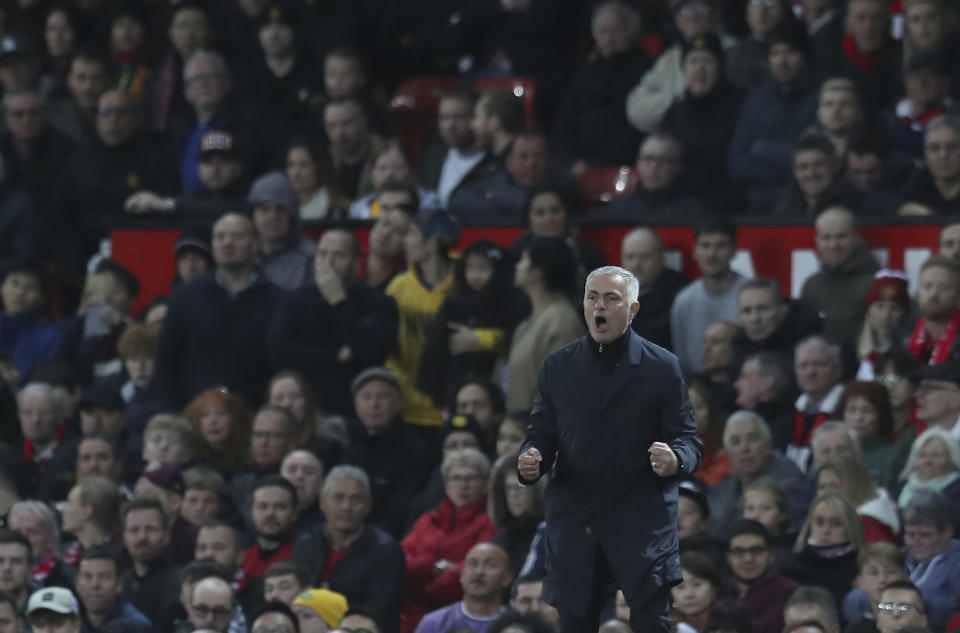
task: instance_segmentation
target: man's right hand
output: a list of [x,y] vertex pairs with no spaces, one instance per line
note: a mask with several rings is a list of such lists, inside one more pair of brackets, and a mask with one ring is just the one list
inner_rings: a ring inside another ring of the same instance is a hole
[[542,457],[538,449],[534,448],[529,448],[518,457],[518,472],[524,479],[531,480],[535,480],[539,478],[540,474],[540,464],[542,461]]
[[346,292],[344,286],[343,281],[328,262],[320,259],[315,260],[314,280],[319,290],[324,299],[331,305],[335,305],[346,299]]

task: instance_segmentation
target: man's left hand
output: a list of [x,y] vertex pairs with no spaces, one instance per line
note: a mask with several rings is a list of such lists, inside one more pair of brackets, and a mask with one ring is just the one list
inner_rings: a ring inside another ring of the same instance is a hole
[[655,474],[661,477],[671,477],[677,474],[679,463],[677,456],[674,452],[667,444],[660,442],[654,442],[648,449],[652,469]]

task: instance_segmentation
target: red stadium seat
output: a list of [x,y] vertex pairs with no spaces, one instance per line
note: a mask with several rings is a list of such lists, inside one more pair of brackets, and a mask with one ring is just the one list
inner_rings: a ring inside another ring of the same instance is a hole
[[414,114],[432,117],[436,114],[439,98],[443,91],[456,87],[460,80],[454,77],[443,77],[441,78],[414,78],[403,81],[397,88],[391,100],[390,111],[396,114]]
[[530,78],[518,77],[485,77],[476,80],[473,85],[474,90],[481,93],[491,88],[498,87],[511,89],[515,95],[523,100],[528,125],[534,125],[536,118],[535,113],[536,81]]
[[596,204],[607,204],[611,199],[629,195],[635,188],[637,181],[636,169],[630,165],[620,167],[605,167],[587,168],[580,175],[578,179],[581,191],[589,203]]

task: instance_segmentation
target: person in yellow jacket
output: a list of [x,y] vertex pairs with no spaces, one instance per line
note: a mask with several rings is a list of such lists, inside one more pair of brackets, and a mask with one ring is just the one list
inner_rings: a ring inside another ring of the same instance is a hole
[[440,306],[454,284],[453,275],[454,263],[449,251],[459,242],[460,228],[455,218],[444,210],[427,210],[418,214],[408,231],[404,241],[404,248],[408,269],[393,279],[385,292],[396,301],[399,313],[399,324],[396,348],[387,360],[387,367],[400,378],[404,399],[403,418],[407,423],[424,427],[441,427],[443,420],[441,411],[435,407],[430,397],[415,387],[428,332]]

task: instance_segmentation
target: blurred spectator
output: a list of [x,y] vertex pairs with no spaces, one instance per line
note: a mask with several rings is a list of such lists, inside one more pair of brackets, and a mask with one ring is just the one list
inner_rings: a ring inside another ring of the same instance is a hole
[[733,342],[738,326],[728,321],[719,321],[709,324],[704,331],[702,348],[700,356],[704,370],[700,375],[708,388],[711,402],[718,403],[730,394],[727,390],[731,380],[735,379],[731,374],[731,367],[734,353]]
[[25,265],[14,265],[7,272],[0,287],[0,301],[3,307],[3,312],[0,316],[0,349],[9,354],[22,379],[28,380],[34,366],[43,359],[52,356],[58,347],[61,334],[58,326],[48,322],[43,313],[43,308],[47,302],[43,281],[39,270]]
[[374,96],[368,81],[368,77],[363,58],[358,50],[347,46],[341,46],[332,49],[323,56],[323,97],[327,99],[338,99],[348,97],[355,97],[362,103],[372,130],[378,134],[389,135],[390,123],[383,107]]
[[783,629],[783,607],[797,586],[795,582],[775,571],[771,534],[762,524],[754,520],[744,519],[736,522],[730,529],[727,541],[726,560],[733,575],[737,595],[749,615],[751,630],[755,633],[777,633]]
[[5,93],[15,92],[27,89],[35,85],[39,76],[40,66],[40,57],[31,39],[23,32],[4,35],[0,52],[0,85]]
[[65,449],[64,441],[68,431],[67,420],[71,414],[71,403],[65,390],[46,383],[32,382],[25,385],[17,394],[18,414],[21,432],[24,439],[22,458],[26,469],[24,474],[28,479],[20,484],[26,484],[28,490],[38,486],[49,470],[50,463],[58,452]]
[[680,562],[683,574],[683,581],[670,589],[673,600],[673,608],[676,612],[673,616],[675,622],[684,623],[698,630],[706,630],[713,622],[722,583],[720,574],[716,564],[707,556],[698,552],[683,552]]
[[879,267],[876,260],[855,229],[853,212],[843,207],[830,207],[819,214],[815,220],[816,236],[815,242],[822,269],[804,282],[800,297],[820,313],[823,319],[823,331],[825,336],[840,340],[853,334],[864,313],[863,299],[873,282],[874,275]]
[[98,475],[88,474],[77,482],[71,490],[61,511],[62,531],[76,538],[63,551],[60,558],[64,573],[68,576],[75,575],[81,553],[92,548],[103,545],[113,538],[117,530],[119,513],[122,498],[116,483],[108,478]]
[[721,411],[717,402],[711,398],[710,387],[701,380],[695,380],[689,384],[689,394],[694,413],[697,419],[698,431],[704,446],[704,451],[700,466],[696,473],[696,478],[709,485],[717,483],[729,475],[732,469],[729,459],[722,447],[722,427],[721,420],[725,420],[727,412]]
[[364,522],[371,509],[370,482],[364,471],[356,467],[340,465],[332,469],[325,479],[321,495],[321,508],[327,520],[323,527],[300,537],[294,549],[293,559],[307,563],[315,574],[312,586],[324,586],[345,596],[349,604],[364,605],[382,633],[398,633],[399,617],[405,581],[404,554],[399,544],[385,532]]
[[[157,139],[142,132],[142,119],[139,107],[130,94],[110,89],[99,98],[96,119],[98,142],[90,146],[81,146],[64,164],[50,194],[49,203],[57,225],[57,244],[65,249],[72,248],[74,252],[66,251],[75,258],[84,258],[92,253],[106,235],[110,224],[122,211],[124,202],[130,194],[142,188],[163,192],[169,191],[173,185],[172,173],[162,144]],[[80,238],[70,230],[82,232]],[[77,259],[64,259],[66,263]]]
[[[505,396],[499,384],[485,377],[468,376],[452,390],[450,414],[472,417],[477,422],[478,446],[483,452],[489,453],[498,435],[498,429],[506,417]],[[448,416],[448,422],[453,419]]]
[[937,254],[955,261],[960,260],[960,223],[955,222],[951,222],[946,224],[941,228],[938,240],[938,249]]
[[863,530],[853,507],[843,494],[836,492],[822,492],[811,502],[806,520],[797,538],[794,557],[784,564],[783,574],[802,584],[818,583],[829,590],[837,605],[841,603],[857,575],[857,555],[864,542]]
[[894,545],[899,544],[901,525],[897,505],[883,487],[879,487],[862,462],[853,459],[829,461],[821,465],[817,473],[816,484],[818,493],[833,491],[844,495],[855,509],[864,532],[864,543],[884,542]]
[[160,502],[152,498],[138,498],[129,502],[121,511],[123,545],[132,562],[132,566],[121,575],[120,583],[122,587],[121,598],[129,602],[155,623],[160,622],[164,605],[179,594],[181,586],[177,569],[167,558],[166,550],[170,537],[168,518]]
[[81,36],[77,31],[77,25],[71,5],[63,3],[56,3],[48,9],[45,16],[43,32],[43,39],[45,56],[41,84],[50,86],[49,94],[61,94],[67,92],[66,79],[69,70],[72,56],[76,51]]
[[764,80],[768,72],[767,51],[769,43],[767,39],[771,30],[777,26],[785,19],[790,19],[791,6],[783,0],[760,0],[746,2],[746,21],[749,31],[749,35],[730,48],[727,55],[727,76],[731,84],[742,90],[749,90]]
[[336,629],[343,615],[348,609],[347,601],[343,595],[326,589],[307,589],[293,600],[291,607],[299,619],[300,633],[325,633]]
[[793,361],[797,384],[800,394],[795,403],[794,423],[791,428],[785,453],[804,473],[809,469],[812,452],[812,437],[817,428],[833,416],[842,412],[836,410],[844,391],[840,351],[839,347],[816,335],[805,339],[796,346]]
[[677,139],[665,133],[656,132],[648,135],[641,145],[636,160],[637,186],[629,196],[620,197],[613,200],[607,210],[607,216],[622,223],[656,223],[669,218],[688,223],[699,218],[705,211],[703,202],[697,197],[690,194],[684,172],[684,158],[683,147]]
[[[485,456],[475,449],[462,449],[445,456],[442,468],[446,498],[441,505],[419,517],[402,543],[406,558],[407,580],[407,600],[403,615],[412,623],[418,621],[425,613],[457,600],[465,594],[460,582],[461,574],[467,574],[476,566],[476,562],[468,557],[476,544],[488,541],[497,531],[487,512],[486,490],[490,472],[490,465]],[[509,576],[509,557],[503,556],[503,573]],[[502,555],[507,553],[498,548]]]
[[252,474],[263,472],[276,472],[279,468],[284,456],[292,450],[299,439],[297,431],[299,426],[296,420],[288,409],[276,405],[266,404],[254,416],[252,422],[250,452]]
[[30,543],[31,558],[30,562],[32,579],[47,586],[62,583],[68,580],[63,576],[63,571],[58,559],[60,536],[56,517],[50,507],[41,501],[33,499],[17,501],[10,509],[8,516],[8,524],[10,528],[24,535]]
[[416,190],[398,183],[387,183],[377,191],[377,203],[381,212],[371,228],[368,242],[369,250],[361,260],[361,276],[368,285],[384,290],[395,276],[403,272],[407,266],[404,260],[404,243],[406,235],[419,206],[419,200]]
[[929,631],[926,601],[922,593],[916,585],[906,580],[899,580],[886,585],[880,594],[877,606],[877,619],[876,630],[882,633],[892,633],[912,631]]
[[[642,132],[652,132],[657,129],[664,115],[670,106],[686,89],[682,66],[683,51],[686,44],[707,33],[718,33],[722,26],[722,14],[719,1],[713,0],[671,0],[670,4],[674,25],[680,36],[679,41],[671,46],[661,54],[651,69],[644,74],[639,84],[633,87],[627,96],[626,105],[627,118],[633,127]],[[735,40],[727,36],[721,36],[724,48],[728,48],[735,44]]]
[[503,163],[516,135],[522,131],[525,125],[525,115],[522,101],[507,88],[492,88],[483,93],[475,103],[472,120],[470,124],[477,146],[485,152],[485,156]]
[[960,311],[957,307],[957,298],[960,293],[960,273],[954,260],[935,255],[927,259],[922,266],[919,274],[916,298],[920,317],[907,343],[907,350],[918,363],[926,365],[935,365],[957,359],[958,349],[956,338],[960,325]]
[[154,468],[163,463],[182,465],[196,459],[200,452],[200,437],[194,430],[189,420],[182,416],[162,413],[153,416],[148,422],[144,432],[143,448],[141,454],[146,469]]
[[[215,520],[221,509],[220,495],[224,492],[225,485],[222,475],[215,470],[203,465],[195,465],[183,471],[184,492],[179,512],[181,518],[197,528],[210,523]],[[190,552],[190,559],[194,558],[194,552]]]
[[249,578],[264,579],[264,572],[272,563],[291,559],[296,538],[290,530],[296,517],[297,500],[295,487],[280,475],[268,474],[258,479],[252,487],[251,502],[251,512],[256,535],[255,545],[245,551],[240,567]]
[[960,496],[960,446],[955,438],[946,430],[936,427],[928,429],[913,442],[908,459],[900,478],[902,485],[898,498],[898,503],[901,509],[907,506],[919,490],[930,490],[942,494],[950,501],[951,521],[957,524],[960,513],[957,508],[957,500]]
[[861,380],[873,380],[876,374],[874,361],[878,355],[887,353],[901,346],[899,341],[903,338],[901,331],[911,307],[908,291],[908,280],[902,271],[883,269],[876,274],[874,281],[864,298],[866,315],[859,332],[853,340],[860,364],[856,377]]
[[245,613],[252,613],[255,608],[263,602],[263,583],[259,580],[247,577],[238,564],[244,554],[239,545],[240,536],[236,528],[225,523],[213,522],[199,528],[196,542],[195,561],[213,561],[222,566],[230,575],[234,592]]
[[477,240],[462,251],[454,267],[454,287],[441,305],[428,331],[417,379],[417,388],[430,396],[437,407],[444,407],[454,395],[453,389],[467,377],[473,375],[484,377],[492,376],[498,359],[507,347],[514,328],[530,312],[526,297],[513,284],[513,267],[504,249],[489,240]]
[[819,426],[814,432],[811,440],[812,458],[812,473],[830,461],[852,460],[862,461],[859,439],[855,431],[840,420],[828,420]]
[[731,269],[730,263],[736,253],[736,227],[728,221],[719,219],[701,221],[695,228],[694,257],[702,274],[702,278],[687,285],[677,295],[670,312],[670,323],[673,342],[672,348],[685,372],[698,373],[705,370],[703,359],[705,331],[710,324],[718,320],[736,321],[739,288],[748,280]]
[[92,49],[79,49],[71,58],[66,79],[69,94],[50,103],[50,119],[53,126],[79,146],[90,147],[96,143],[97,135],[95,125],[98,102],[101,96],[109,88],[108,60],[97,51]]
[[893,422],[889,394],[883,386],[874,382],[855,381],[847,384],[835,412],[857,435],[859,439],[863,464],[875,482],[882,487],[893,483],[889,466],[893,463],[897,445],[892,441],[893,433]]
[[816,131],[810,131],[802,134],[797,140],[793,155],[792,178],[782,193],[779,202],[773,211],[773,215],[795,218],[813,218],[828,207],[841,206],[849,208],[856,208],[856,200],[853,194],[847,191],[847,185],[842,176],[843,160],[833,141],[824,134]]
[[151,128],[157,130],[168,130],[173,119],[188,107],[185,100],[183,74],[186,63],[195,53],[210,47],[213,36],[212,17],[206,5],[197,0],[186,0],[177,4],[170,9],[166,33],[169,46],[161,55],[159,62],[151,71],[151,80],[146,97],[149,107],[149,123]]
[[572,304],[572,298],[577,291],[575,275],[576,265],[572,253],[563,241],[547,238],[533,239],[524,250],[515,268],[514,284],[528,296],[533,312],[515,328],[507,359],[507,370],[509,390],[507,396],[507,411],[528,411],[533,401],[541,365],[549,353],[579,337],[583,332],[583,320]]
[[559,187],[549,186],[533,187],[525,198],[523,218],[526,232],[510,246],[511,259],[515,261],[530,242],[538,238],[548,238],[563,239],[571,250],[577,262],[576,284],[582,285],[590,272],[603,265],[603,257],[592,247],[579,239],[579,230],[575,224],[576,202],[570,193]]
[[356,416],[347,423],[351,443],[344,453],[344,463],[362,467],[372,478],[372,511],[369,521],[395,536],[402,534],[410,504],[426,480],[433,466],[432,448],[411,429],[401,415],[402,399],[401,387],[396,376],[382,367],[372,367],[358,374],[351,385]]
[[543,601],[542,594],[543,577],[533,574],[528,574],[517,578],[513,585],[511,594],[510,607],[512,611],[522,615],[536,615],[549,624],[556,630],[559,615],[555,607]]
[[331,466],[339,463],[347,438],[345,421],[342,416],[320,410],[313,391],[303,376],[294,370],[283,370],[272,377],[269,383],[267,397],[268,403],[288,410],[295,420],[294,447],[305,447],[326,465]]
[[769,532],[770,538],[768,544],[772,551],[776,567],[791,554],[797,533],[791,524],[789,501],[784,487],[770,477],[762,477],[744,488],[742,518],[753,520],[761,524]]
[[439,95],[437,122],[437,140],[427,146],[421,172],[422,183],[426,188],[437,191],[442,207],[446,208],[453,192],[459,187],[478,177],[491,173],[497,169],[497,161],[481,147],[477,145],[472,123],[477,96],[473,91],[454,88]]
[[806,485],[802,474],[794,464],[780,453],[773,450],[771,433],[767,423],[755,413],[740,410],[729,417],[724,427],[723,445],[734,469],[729,476],[708,490],[708,497],[713,525],[721,530],[737,516],[745,488],[761,477],[769,476],[790,491],[791,518],[801,514],[805,509],[804,501]]
[[[378,191],[388,183],[400,183],[405,186],[416,187],[413,168],[409,158],[398,141],[388,141],[376,150],[370,172],[371,190]],[[376,193],[369,193],[351,202],[349,208],[349,218],[377,218],[380,211]],[[436,192],[416,186],[420,210],[441,208],[440,200]]]
[[[175,287],[180,284],[184,284],[204,276],[212,271],[214,264],[210,250],[209,239],[204,235],[197,235],[184,231],[174,244],[174,255],[177,275],[171,285]],[[167,304],[163,306],[163,317],[165,318],[169,303],[169,298],[167,298]],[[146,315],[147,307],[142,314]]]
[[183,412],[198,437],[201,446],[199,452],[205,463],[215,468],[227,478],[246,467],[249,445],[250,415],[242,396],[231,393],[224,388],[214,388],[202,392],[192,399]]
[[6,133],[0,143],[0,152],[3,158],[3,179],[10,189],[22,189],[36,202],[42,211],[48,211],[49,185],[57,178],[65,161],[73,150],[74,143],[50,124],[46,100],[36,89],[27,88],[17,92],[9,92],[4,95],[4,115],[6,126]]
[[829,591],[821,586],[799,586],[790,597],[784,609],[784,617],[785,627],[789,628],[803,621],[812,620],[822,624],[825,633],[840,633],[841,629],[839,611],[836,603]]
[[844,24],[844,34],[819,52],[825,55],[818,65],[840,75],[850,77],[858,84],[865,111],[875,113],[890,105],[898,90],[897,80],[901,75],[901,54],[899,44],[890,37],[890,20],[889,5],[883,0],[851,0],[848,4]]
[[288,143],[285,158],[285,173],[299,200],[299,214],[301,220],[316,220],[325,219],[330,213],[330,195],[323,178],[321,160],[321,151],[311,140],[304,137],[296,137]]
[[749,92],[743,104],[726,154],[727,166],[731,179],[747,188],[749,214],[767,214],[775,206],[777,191],[788,179],[794,141],[801,131],[815,121],[818,94],[812,83],[810,42],[803,26],[791,20],[786,20],[771,31],[768,38],[769,50],[768,57],[770,77]]
[[148,17],[143,7],[135,4],[127,4],[113,9],[110,16],[110,33],[108,45],[117,70],[118,80],[116,87],[140,100],[143,95],[145,86],[149,80],[150,72],[148,64],[152,62],[147,29]]
[[817,124],[822,131],[834,145],[834,154],[840,157],[846,156],[851,134],[863,120],[864,114],[856,84],[850,79],[839,77],[835,77],[825,81],[820,88],[817,113]]
[[251,209],[251,220],[257,235],[260,268],[268,281],[283,289],[291,290],[307,285],[310,281],[310,269],[313,262],[316,245],[302,234],[299,212],[299,199],[283,172],[273,171],[258,178],[252,185],[246,199],[247,204]]
[[211,630],[220,633],[228,633],[233,627],[232,622],[236,616],[235,598],[230,584],[223,578],[216,576],[206,576],[191,584],[188,601],[184,606],[189,617],[189,624],[201,630]]
[[897,205],[896,189],[905,183],[913,171],[913,166],[908,158],[893,152],[881,129],[870,125],[861,125],[850,134],[846,153],[846,164],[845,177],[852,191],[863,195],[859,207],[865,215],[885,215],[894,213]]
[[123,360],[128,380],[124,381],[119,391],[126,405],[126,442],[124,447],[125,459],[135,458],[141,452],[145,427],[152,416],[167,409],[167,403],[153,388],[154,362],[160,330],[160,324],[130,324],[118,340],[117,345],[118,354]]
[[297,498],[296,519],[292,528],[294,534],[304,534],[314,530],[322,524],[323,517],[318,505],[320,489],[323,482],[324,472],[324,466],[318,458],[310,450],[299,449],[288,452],[281,463],[279,473],[294,486],[297,492]]
[[350,201],[373,191],[371,176],[374,160],[383,142],[381,138],[370,133],[366,116],[361,103],[354,96],[328,101],[323,109],[323,124],[328,144],[324,158],[324,167],[331,198],[332,210],[335,216],[345,216]]
[[[803,301],[785,299],[779,282],[771,279],[757,278],[740,285],[738,301],[738,323],[740,328],[734,338],[734,358],[731,369],[736,374],[747,355],[763,351],[773,352],[784,358],[790,358],[797,343],[801,340],[819,331],[820,320]],[[774,419],[764,416],[775,428]]]
[[669,349],[673,343],[670,334],[669,309],[676,295],[685,284],[685,280],[683,276],[665,265],[664,249],[662,240],[657,232],[648,228],[640,227],[632,230],[624,236],[621,245],[621,266],[633,273],[638,279],[640,287],[639,296],[643,299],[640,303],[640,308],[631,325],[635,332],[659,346]]
[[126,630],[136,633],[148,633],[155,630],[153,625],[142,612],[128,602],[119,598],[120,586],[120,562],[114,553],[104,545],[84,550],[80,557],[75,584],[77,594],[84,609],[87,622],[96,629],[112,623],[122,623]]
[[543,498],[546,484],[538,484],[530,486],[521,486],[515,470],[516,455],[506,455],[497,459],[490,476],[488,498],[488,513],[498,532],[490,541],[502,547],[509,557],[511,575],[516,577],[525,561],[538,526],[544,519]]
[[39,632],[48,631],[63,631],[71,633],[79,633],[81,629],[81,624],[79,603],[71,590],[63,587],[54,587],[45,589],[34,591],[22,612],[25,613],[30,630]]
[[868,543],[862,548],[858,557],[859,574],[855,582],[855,587],[845,596],[843,604],[843,615],[849,624],[848,629],[853,633],[877,630],[874,623],[878,614],[876,606],[880,600],[882,592],[889,583],[906,579],[905,556],[897,547],[888,543]]
[[5,271],[17,265],[34,265],[42,251],[43,217],[34,200],[27,194],[7,179],[2,156],[0,154],[0,270]]
[[16,605],[16,610],[19,614],[24,612],[31,592],[41,587],[40,583],[33,581],[31,577],[31,551],[30,542],[22,533],[3,528],[0,532],[0,555],[5,561],[6,572],[0,578],[0,589],[14,600]]
[[[244,79],[243,86],[249,98],[266,117],[281,117],[286,125],[294,129],[301,129],[306,123],[310,105],[321,99],[322,86],[311,59],[306,54],[303,35],[297,31],[299,15],[294,13],[295,8],[284,3],[270,2],[263,13],[258,32],[259,49],[262,54],[255,63],[243,68]],[[250,47],[253,41],[247,41],[245,46]]]
[[948,114],[937,117],[928,123],[924,132],[923,151],[923,160],[925,168],[914,173],[909,180],[898,193],[902,200],[924,204],[934,215],[948,215],[960,212],[960,118]]
[[429,326],[454,283],[454,263],[450,252],[460,240],[460,228],[456,220],[445,211],[434,210],[419,213],[407,230],[403,244],[408,271],[393,278],[385,293],[396,301],[400,318],[396,346],[387,361],[387,368],[395,373],[403,390],[403,418],[406,423],[426,427],[438,427],[443,417],[428,395],[417,389],[416,382]]
[[[161,332],[155,374],[159,390],[174,404],[182,404],[204,389],[219,384],[237,390],[249,403],[258,403],[264,391],[268,375],[265,354],[267,330],[281,292],[258,273],[254,265],[255,239],[253,224],[245,217],[231,212],[218,219],[213,228],[213,258],[216,264],[216,273],[183,287],[176,294]],[[241,339],[249,342],[242,347],[235,344]]]
[[242,203],[246,190],[247,177],[237,142],[238,138],[231,131],[211,130],[200,139],[197,169],[200,187],[192,192],[173,197],[165,197],[154,192],[143,190],[137,191],[125,200],[124,209],[131,213],[182,213],[213,218],[238,208]]
[[724,54],[719,37],[713,34],[705,34],[688,43],[684,50],[682,65],[686,86],[684,94],[666,112],[660,129],[679,141],[684,151],[685,179],[692,191],[704,196],[711,196],[724,190],[728,183],[724,157],[734,129],[743,98],[742,93],[727,82],[724,73]]
[[775,351],[757,351],[745,356],[738,376],[733,384],[736,395],[736,406],[756,413],[769,421],[775,448],[780,451],[786,450],[794,420],[794,395],[793,380],[790,369],[789,358]]
[[904,95],[884,117],[893,148],[915,159],[922,157],[924,131],[927,125],[938,116],[946,114],[953,104],[948,95],[950,83],[945,64],[938,53],[932,52],[925,53],[921,52],[913,55],[909,60],[904,71]]
[[911,580],[921,592],[931,626],[935,629],[942,628],[954,612],[954,605],[960,582],[960,543],[954,539],[954,520],[950,501],[940,493],[927,490],[916,492],[909,501],[902,505],[904,528],[904,539],[907,551],[907,569]]
[[554,125],[553,138],[557,156],[572,165],[573,172],[578,175],[588,166],[606,166],[627,164],[632,160],[640,137],[627,121],[623,104],[630,89],[640,81],[652,62],[640,46],[638,36],[642,25],[640,16],[632,5],[615,0],[611,0],[594,6],[591,19],[591,31],[597,55],[581,67],[571,79]]

